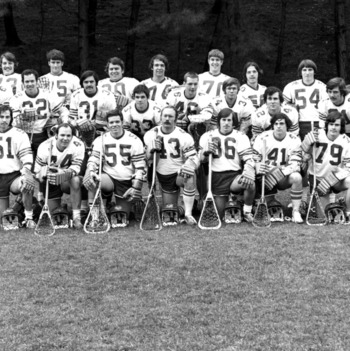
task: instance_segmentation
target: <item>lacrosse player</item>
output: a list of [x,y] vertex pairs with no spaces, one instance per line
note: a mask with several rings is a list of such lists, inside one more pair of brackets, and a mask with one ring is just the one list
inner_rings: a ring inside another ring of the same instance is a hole
[[[276,193],[277,190],[283,190],[291,188],[291,196],[293,212],[292,217],[292,221],[296,223],[304,223],[299,211],[302,195],[302,178],[300,172],[300,164],[302,160],[301,142],[299,137],[287,131],[291,127],[291,122],[287,115],[283,113],[278,113],[272,117],[271,121],[272,129],[261,134],[256,138],[253,148],[258,155],[258,161],[256,167],[257,175],[265,175],[265,185],[268,191],[266,195]],[[283,215],[282,204],[275,200],[270,202],[269,207],[271,216],[271,220],[275,219],[283,221]],[[261,162],[262,156],[265,151],[266,157],[266,164]],[[266,150],[263,150],[264,146],[263,139],[266,139]],[[275,207],[278,211],[275,213],[272,207]]]
[[[146,172],[145,154],[142,141],[132,133],[123,129],[123,117],[118,109],[107,112],[107,126],[109,131],[101,135],[94,141],[92,153],[88,161],[87,168],[83,182],[84,186],[89,190],[89,204],[91,205],[100,182],[101,186],[101,190],[105,196],[115,195],[116,206],[110,209],[112,227],[119,227],[127,226],[129,222],[129,216],[133,200],[141,198],[141,191],[143,183],[143,178]],[[101,177],[99,179],[99,161],[102,155],[104,158]],[[112,213],[114,212],[115,224],[113,218]]]
[[[49,183],[49,206],[54,218],[55,209],[61,208],[61,198],[63,193],[70,194],[73,216],[73,226],[76,230],[82,228],[80,212],[81,200],[81,190],[82,180],[79,176],[84,158],[85,147],[81,140],[74,136],[75,132],[74,127],[67,123],[62,123],[55,132],[57,134],[40,144],[36,158],[34,171],[40,183],[44,183],[47,176]],[[50,152],[51,154],[51,164],[48,164]],[[56,212],[60,214],[65,211]]]
[[161,126],[153,128],[145,134],[144,138],[147,160],[152,160],[154,151],[159,152],[159,158],[156,166],[157,176],[161,187],[162,197],[162,219],[172,208],[176,213],[180,186],[184,188],[183,193],[183,198],[185,210],[185,222],[189,225],[194,225],[197,223],[195,219],[192,215],[192,211],[195,197],[196,185],[196,177],[195,172],[199,165],[199,161],[192,136],[176,126],[176,122],[178,115],[177,109],[173,106],[167,106],[162,109],[161,116]]
[[286,106],[282,105],[283,101],[283,95],[280,89],[273,87],[268,87],[264,93],[264,100],[265,104],[255,111],[252,116],[252,134],[253,132],[252,143],[255,139],[261,132],[271,129],[271,120],[274,115],[278,113],[282,113],[286,114],[292,123],[289,131],[296,135],[299,135],[298,114],[295,108],[291,106]]
[[19,213],[13,208],[9,208],[9,193],[18,194],[22,193],[22,198],[25,211],[25,224],[27,228],[34,228],[36,224],[33,220],[32,199],[35,185],[35,181],[31,171],[33,163],[33,154],[30,146],[30,142],[27,134],[22,131],[12,127],[13,116],[12,111],[9,106],[0,105],[0,148],[1,152],[0,173],[0,212],[2,215],[2,224],[6,227],[4,222],[6,218],[10,219],[6,221],[11,221],[12,216],[19,218]]
[[141,83],[147,86],[150,92],[150,99],[156,102],[159,107],[161,108],[166,105],[166,100],[169,92],[173,87],[177,87],[179,84],[174,80],[170,78],[165,76],[166,72],[169,67],[169,63],[167,57],[161,54],[157,54],[150,59],[149,65],[149,69],[152,73],[152,77],[142,81]]
[[65,60],[65,56],[63,52],[59,50],[54,49],[47,52],[46,56],[48,63],[49,68],[50,66],[50,72],[44,75],[39,78],[39,86],[57,95],[65,107],[66,106],[69,110],[70,97],[73,92],[79,88],[80,88],[79,79],[77,76],[64,71],[63,72],[63,68]]
[[239,98],[243,97],[251,100],[255,109],[256,109],[263,105],[264,101],[263,96],[267,86],[261,85],[258,83],[263,73],[262,69],[261,69],[257,63],[253,62],[247,62],[243,69],[243,82],[246,82],[240,88],[238,95]]
[[[302,147],[303,151],[312,154],[312,149],[315,148],[315,161],[311,158],[309,162],[309,183],[313,185],[313,177],[316,175],[313,173],[314,165],[317,176],[317,190],[320,196],[325,196],[331,191],[337,193],[347,190],[345,200],[346,208],[344,212],[346,216],[346,222],[349,222],[350,218],[350,138],[345,135],[345,120],[342,114],[338,111],[332,111],[327,116],[325,124],[325,130],[321,129],[308,133],[305,137],[302,143]],[[340,209],[343,206],[339,205]]]
[[7,90],[11,91],[12,95],[15,95],[19,91],[23,90],[22,83],[21,75],[19,73],[15,73],[15,70],[18,66],[18,62],[14,54],[10,52],[4,52],[0,57],[2,74],[0,74],[0,86]]
[[144,84],[138,84],[134,89],[132,97],[133,97],[133,101],[122,110],[124,121],[124,129],[129,130],[136,135],[142,140],[145,133],[149,130],[155,126],[160,124],[160,109],[155,102],[149,99],[149,89]]
[[240,83],[238,79],[234,78],[229,78],[223,82],[222,89],[224,93],[224,97],[218,97],[214,98],[211,105],[214,110],[213,120],[216,124],[216,117],[220,111],[224,108],[230,108],[237,117],[242,132],[247,133],[251,124],[251,116],[255,110],[251,100],[243,97],[238,97],[239,87],[240,89]]
[[208,53],[208,57],[209,71],[202,73],[198,75],[199,81],[198,86],[199,84],[199,90],[207,94],[212,99],[223,95],[222,86],[223,82],[231,77],[221,72],[221,68],[224,61],[224,56],[223,52],[217,49],[213,49]]
[[252,207],[255,195],[255,163],[253,159],[253,151],[250,145],[249,138],[241,132],[237,130],[239,123],[237,116],[228,108],[224,108],[219,113],[217,119],[217,129],[204,133],[200,140],[200,159],[203,163],[208,162],[208,157],[211,152],[213,154],[212,163],[212,187],[216,205],[220,218],[224,216],[225,207],[231,192],[235,194],[239,194],[243,192],[244,203],[243,210],[243,215],[246,222],[253,222]]

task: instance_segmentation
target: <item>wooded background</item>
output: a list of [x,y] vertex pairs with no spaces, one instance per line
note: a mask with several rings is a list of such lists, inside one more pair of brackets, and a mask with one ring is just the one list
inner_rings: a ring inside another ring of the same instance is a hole
[[350,18],[350,0],[267,0],[263,1],[253,0],[115,0],[0,0],[0,12],[3,17],[4,29],[0,34],[1,52],[10,51],[15,53],[19,61],[18,73],[27,68],[37,69],[41,75],[49,71],[46,59],[46,52],[54,48],[62,50],[66,54],[65,70],[78,75],[87,68],[96,70],[102,79],[105,75],[104,68],[108,57],[117,56],[126,62],[126,75],[142,80],[150,76],[148,65],[150,58],[157,53],[164,53],[170,61],[170,69],[166,74],[181,83],[185,72],[190,70],[200,73],[207,69],[207,52],[215,47],[226,53],[222,72],[242,80],[242,69],[247,60],[254,60],[265,70],[261,82],[266,85],[276,85],[282,88],[288,82],[297,78],[297,66],[302,59],[308,58],[314,60],[318,67],[317,78],[325,82],[332,77],[341,76],[347,80],[350,73],[348,64],[350,39],[347,33],[350,24],[345,22],[345,18]]

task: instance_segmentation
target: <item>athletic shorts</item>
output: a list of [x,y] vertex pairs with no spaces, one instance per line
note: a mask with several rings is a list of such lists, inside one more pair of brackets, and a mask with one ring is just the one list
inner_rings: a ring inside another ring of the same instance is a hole
[[4,174],[0,174],[0,182],[1,186],[0,187],[0,198],[7,198],[9,197],[11,184],[12,184],[14,180],[21,176],[21,175],[20,171],[15,171],[15,172]]
[[232,183],[235,179],[237,177],[241,175],[241,171],[226,171],[224,172],[212,172],[212,191],[214,195],[219,196],[228,196],[230,193],[230,188]]
[[[118,197],[122,197],[127,190],[132,187],[132,183],[131,179],[129,180],[118,180],[113,178],[108,175],[108,176],[113,183],[114,185],[114,194]],[[104,192],[104,195],[111,195],[109,194],[105,194]],[[107,175],[106,172],[105,174]]]
[[167,175],[163,175],[157,172],[158,181],[159,181],[161,188],[164,193],[174,193],[178,191],[180,189],[179,188],[176,183],[178,173],[175,173]]
[[[304,121],[306,122],[299,122],[299,135],[301,140],[303,141],[306,134],[308,134],[311,130],[311,122],[310,122]],[[314,126],[315,128],[319,128],[319,122],[317,121],[315,121]]]

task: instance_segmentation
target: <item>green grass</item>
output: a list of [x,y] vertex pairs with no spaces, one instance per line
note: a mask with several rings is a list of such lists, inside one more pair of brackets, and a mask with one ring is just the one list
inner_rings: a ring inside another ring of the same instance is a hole
[[350,245],[349,226],[310,227],[288,223],[280,224],[274,223],[270,229],[258,230],[247,224],[227,226],[218,231],[207,231],[181,226],[156,232],[140,232],[136,224],[127,229],[114,230],[105,235],[93,236],[70,230],[60,230],[51,238],[38,238],[31,231],[1,232],[0,278],[1,290],[0,349],[25,351],[52,350],[140,350],[144,351],[173,350],[195,351],[292,350],[350,350],[350,337],[348,332],[350,325],[349,306],[350,280]]

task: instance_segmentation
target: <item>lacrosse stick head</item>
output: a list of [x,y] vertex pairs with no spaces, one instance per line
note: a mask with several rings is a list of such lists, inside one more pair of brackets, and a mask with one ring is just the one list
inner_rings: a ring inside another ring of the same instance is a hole
[[52,218],[54,225],[55,229],[69,228],[70,219],[69,217],[69,213],[66,207],[64,206],[60,206],[58,207],[52,211]]
[[[78,119],[77,125],[81,138],[85,144],[87,148],[91,149],[94,140],[96,135],[96,129],[94,125],[88,120],[84,119]],[[86,127],[83,127],[82,124],[87,124],[90,126]]]
[[268,210],[270,217],[271,222],[283,222],[284,220],[283,205],[278,201],[274,199],[268,204]]
[[52,236],[55,232],[55,228],[50,214],[48,205],[45,204],[42,209],[38,222],[34,231],[35,234],[39,236]]
[[161,210],[161,219],[163,226],[174,226],[178,224],[179,222],[179,216],[178,207],[174,204],[170,203],[163,206]]
[[127,209],[122,205],[116,205],[112,207],[111,207],[109,212],[110,216],[111,226],[113,228],[124,227],[128,226],[129,222],[129,218]]
[[241,202],[233,200],[230,198],[228,202],[227,202],[225,206],[224,219],[225,223],[228,224],[234,223],[235,224],[241,223],[243,219],[243,207]]
[[219,229],[221,226],[221,222],[215,203],[213,198],[211,197],[207,197],[204,204],[201,215],[198,222],[198,225],[200,229]]
[[38,81],[39,88],[43,89],[44,90],[50,91],[50,81],[48,77],[42,76],[44,77],[40,77]]
[[323,226],[327,224],[328,220],[322,205],[321,201],[317,192],[313,190],[313,192],[310,199],[308,210],[306,218],[306,223],[309,225],[319,226]]
[[136,199],[133,203],[132,207],[132,211],[134,215],[134,219],[139,222],[142,218],[142,214],[143,214],[145,208],[145,204],[143,200],[141,199]]
[[346,221],[346,209],[343,205],[338,202],[334,202],[336,203],[331,203],[326,206],[325,211],[326,216],[329,224],[344,224]]
[[151,230],[155,230],[157,231],[162,229],[162,224],[158,205],[155,197],[154,192],[151,192],[147,200],[140,224],[140,229],[146,231]]
[[93,205],[90,209],[89,213],[85,221],[84,226],[84,231],[89,234],[103,234],[108,232],[110,228],[110,223],[108,218],[104,207],[102,198],[99,195]]
[[255,209],[254,216],[252,224],[256,227],[270,227],[271,225],[271,221],[266,201],[262,201],[260,200],[257,205]]
[[34,124],[36,120],[36,109],[34,108],[26,108],[23,113],[14,118],[15,123],[14,123],[16,127],[20,129],[29,134],[33,133],[33,130]]

